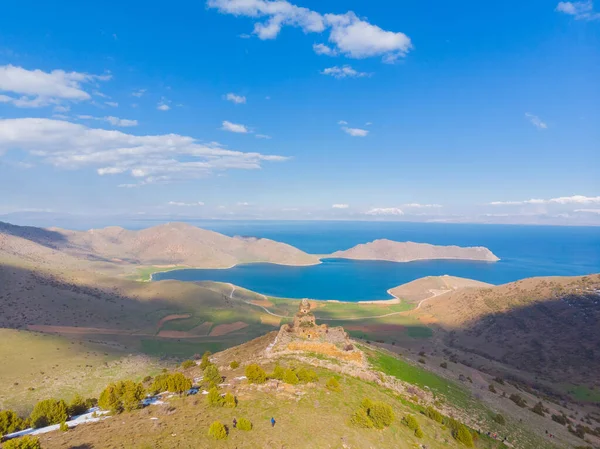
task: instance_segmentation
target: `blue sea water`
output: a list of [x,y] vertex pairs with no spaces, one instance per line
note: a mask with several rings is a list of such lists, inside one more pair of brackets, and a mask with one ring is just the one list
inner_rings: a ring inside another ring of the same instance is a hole
[[571,227],[379,222],[291,222],[255,221],[247,222],[203,221],[190,223],[231,236],[239,235],[267,238],[287,243],[312,254],[326,254],[381,238],[399,241],[409,241],[441,245],[486,246],[502,260],[494,263],[483,262],[438,260],[403,263],[325,259],[322,264],[305,267],[292,267],[269,264],[246,264],[223,270],[191,269],[154,274],[154,280],[173,279],[189,281],[207,280],[229,282],[267,295],[296,298],[331,299],[351,301],[388,299],[387,289],[425,276],[446,274],[479,280],[497,285],[529,277],[582,275],[600,272],[600,227]]

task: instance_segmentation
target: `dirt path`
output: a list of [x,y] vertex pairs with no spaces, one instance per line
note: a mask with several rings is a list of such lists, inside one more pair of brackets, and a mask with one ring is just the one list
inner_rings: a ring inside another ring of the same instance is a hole
[[417,306],[414,310],[418,310],[424,302],[431,299],[453,291],[454,290],[436,290],[430,289],[429,292],[433,295],[420,301]]
[[[272,312],[265,307],[264,306],[255,304],[249,301],[241,300],[243,302],[250,305],[261,308],[262,309],[268,314],[276,317],[283,318],[292,318],[288,316],[279,315]],[[232,287],[232,290],[229,296],[230,299],[233,299],[233,295],[237,287],[232,284],[228,284]],[[268,299],[264,294],[258,293],[257,294],[261,296],[262,296],[264,300],[268,301]]]

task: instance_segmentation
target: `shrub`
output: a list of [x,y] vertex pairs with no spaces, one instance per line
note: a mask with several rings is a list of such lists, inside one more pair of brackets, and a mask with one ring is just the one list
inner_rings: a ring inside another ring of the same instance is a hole
[[245,370],[245,374],[247,378],[250,383],[261,384],[265,382],[267,377],[265,372],[258,364],[252,364],[247,366]]
[[390,426],[394,419],[394,414],[391,406],[385,403],[381,402],[375,402],[369,410],[368,415],[372,421],[375,428],[380,429]]
[[299,381],[298,377],[295,372],[290,369],[286,369],[283,377],[283,381],[288,384],[295,385],[299,383]]
[[448,365],[447,362],[443,362],[440,364],[440,368],[441,367],[445,369],[449,366]]
[[530,410],[533,412],[543,417],[545,416],[544,409],[542,402],[541,401],[535,404],[535,406]]
[[141,383],[136,383],[132,381],[123,381],[122,392],[121,396],[122,408],[126,411],[131,411],[140,408],[141,404],[140,403],[145,395],[145,391]]
[[0,441],[3,435],[9,434],[26,428],[26,424],[24,420],[17,415],[14,411],[10,410],[6,410],[4,411],[0,411]]
[[518,394],[511,394],[509,398],[512,401],[517,405],[522,408],[525,408],[526,406],[526,400],[523,398]]
[[423,438],[424,434],[421,428],[419,426],[415,431],[415,436],[418,438]]
[[284,380],[283,379],[285,373],[285,370],[278,364],[275,365],[272,375],[270,377],[274,379],[280,380]]
[[489,391],[493,393],[497,393],[497,391],[494,386],[493,384],[489,384],[488,389]]
[[201,358],[200,369],[205,370],[207,366],[209,366],[211,363],[209,358],[212,353],[210,351],[206,351]]
[[239,430],[248,431],[252,430],[252,424],[248,419],[244,418],[240,418],[237,424],[237,427]]
[[188,369],[196,366],[196,362],[193,360],[189,360],[189,359],[182,362],[181,367],[184,369]]
[[34,438],[30,436],[23,436],[23,437],[12,439],[2,444],[3,449],[42,449],[38,438]]
[[222,379],[217,367],[211,364],[204,369],[204,381],[208,383],[209,386],[215,386],[221,383]]
[[149,390],[154,394],[156,394],[160,392],[163,392],[168,390],[168,382],[170,375],[168,374],[160,374],[155,377],[152,384],[151,385]]
[[74,398],[71,401],[68,406],[68,412],[70,416],[80,415],[86,412],[88,408],[84,399],[80,395],[76,394]]
[[505,381],[500,377],[495,377],[493,380],[498,383],[502,385],[505,385]]
[[339,382],[335,377],[331,377],[327,382],[326,384],[326,388],[332,391],[334,391],[339,392],[341,389]]
[[208,405],[213,406],[223,406],[224,404],[224,400],[216,386],[213,386],[209,391],[207,397],[207,401]]
[[230,363],[230,368],[233,369],[237,369],[240,365],[241,364],[237,361],[235,360]]
[[296,374],[299,381],[305,383],[309,383],[318,381],[318,376],[316,372],[312,370],[303,368],[299,369]]
[[502,414],[497,413],[499,414],[494,415],[493,420],[497,423],[501,425],[505,425],[506,423],[506,421]]
[[227,439],[227,431],[225,427],[222,423],[218,421],[214,421],[210,426],[209,428],[208,435],[213,438],[217,440]]
[[569,422],[568,418],[566,416],[562,415],[554,415],[553,413],[552,418],[552,420],[562,425],[567,425]]
[[425,411],[425,415],[429,418],[439,423],[443,423],[443,415],[434,408],[432,406],[428,406]]
[[459,442],[463,444],[468,447],[473,447],[474,445],[472,436],[468,428],[462,424],[460,424],[457,429],[453,433],[453,437]]
[[417,360],[419,361],[417,362],[424,364],[427,362],[422,358],[421,358]]
[[419,427],[419,425],[416,419],[413,415],[408,415],[402,419],[403,423],[410,429],[414,431],[415,430]]
[[64,421],[60,423],[59,430],[63,432],[65,432],[69,430],[69,428],[65,421]]
[[223,399],[223,404],[225,407],[234,408],[237,406],[237,400],[235,396],[231,393],[228,392]]
[[41,401],[36,404],[30,416],[32,427],[37,428],[45,427],[49,425],[57,424],[68,419],[68,408],[65,402],[62,400],[47,399]]
[[373,423],[369,417],[366,410],[362,407],[355,411],[350,420],[352,425],[362,428],[372,428],[374,427]]

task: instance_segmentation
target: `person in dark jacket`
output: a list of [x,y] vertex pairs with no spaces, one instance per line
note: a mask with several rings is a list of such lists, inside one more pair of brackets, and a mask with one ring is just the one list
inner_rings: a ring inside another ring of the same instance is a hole
[[272,427],[274,427],[276,422],[273,416],[271,419],[271,423]]
[[237,424],[237,422],[236,418],[233,418],[233,428],[236,428]]

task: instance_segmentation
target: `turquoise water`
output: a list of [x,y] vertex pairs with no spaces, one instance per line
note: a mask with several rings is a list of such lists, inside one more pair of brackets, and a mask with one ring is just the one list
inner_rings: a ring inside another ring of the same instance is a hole
[[500,284],[528,277],[582,275],[600,272],[600,227],[571,227],[441,224],[372,222],[235,222],[203,221],[190,223],[231,236],[239,235],[269,238],[290,244],[310,253],[325,254],[380,238],[446,245],[473,246],[486,246],[502,260],[495,263],[463,261],[424,261],[405,263],[327,259],[322,264],[306,267],[291,267],[268,264],[246,264],[223,270],[182,270],[154,274],[154,280],[175,279],[189,281],[209,280],[227,282],[269,295],[294,298],[333,299],[349,301],[388,299],[387,289],[425,276],[446,274],[474,279],[495,284]]

